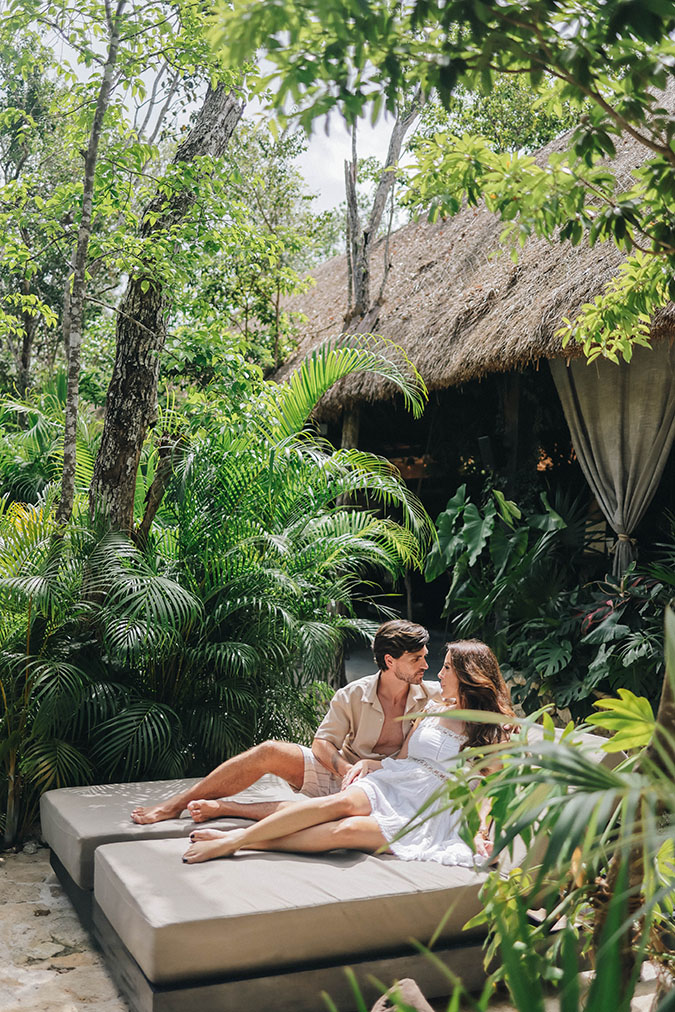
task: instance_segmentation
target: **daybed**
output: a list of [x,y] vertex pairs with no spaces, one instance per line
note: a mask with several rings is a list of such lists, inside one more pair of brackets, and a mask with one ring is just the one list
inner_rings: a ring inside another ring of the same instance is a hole
[[[52,864],[106,956],[109,967],[135,1012],[248,1012],[265,1008],[273,1012],[318,1012],[324,1007],[319,992],[327,990],[342,1012],[355,1006],[343,968],[352,966],[369,1002],[380,993],[368,980],[370,973],[387,985],[405,976],[416,978],[427,998],[449,993],[448,979],[414,947],[411,938],[427,944],[443,921],[433,952],[471,987],[479,987],[483,978],[481,932],[464,933],[463,926],[479,909],[478,893],[486,875],[473,870],[345,852],[321,856],[243,853],[232,859],[184,866],[180,859],[193,823],[188,817],[148,826],[135,826],[128,817],[132,807],[174,794],[183,781],[67,789],[45,793],[41,807],[43,835],[52,849]],[[267,776],[241,797],[247,800],[294,797],[283,782]],[[588,743],[597,754],[598,739],[588,735]],[[231,820],[219,820],[214,826],[235,825]]]

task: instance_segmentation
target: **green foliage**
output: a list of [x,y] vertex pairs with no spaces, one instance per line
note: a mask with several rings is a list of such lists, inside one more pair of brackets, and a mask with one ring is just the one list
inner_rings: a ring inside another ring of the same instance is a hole
[[524,517],[518,507],[496,489],[490,493],[482,510],[467,498],[466,486],[462,485],[437,520],[438,540],[427,560],[425,572],[428,581],[445,572],[451,572],[451,583],[443,613],[452,617],[458,635],[472,635],[480,630],[485,634],[488,626],[492,634],[487,639],[504,641],[509,625],[516,621],[523,622],[538,616],[545,600],[554,598],[560,590],[561,566],[583,547],[583,527],[578,503],[569,504],[570,524],[566,522],[542,493],[541,502],[545,512]]
[[[184,428],[185,445],[173,481],[146,544],[139,548],[120,535],[101,534],[86,515],[86,480],[77,499],[82,513],[64,529],[56,526],[52,486],[35,505],[11,504],[0,517],[0,789],[7,800],[4,828],[9,843],[28,826],[40,790],[69,784],[203,773],[226,757],[268,737],[308,740],[329,691],[324,680],[345,637],[367,637],[374,624],[356,618],[356,603],[371,598],[381,577],[394,580],[409,567],[420,568],[432,527],[423,509],[387,461],[356,450],[334,450],[306,424],[316,403],[335,381],[360,369],[379,370],[397,383],[417,413],[427,393],[414,368],[391,344],[363,335],[319,348],[287,385],[269,385],[224,426]],[[54,455],[51,419],[43,406],[6,405],[31,421],[29,430],[16,426],[13,441],[40,460],[46,480]],[[136,510],[140,516],[156,464],[156,453],[146,449],[139,473]],[[180,415],[165,409],[159,420],[165,431],[178,431]],[[398,522],[383,515],[385,506],[397,511]]]
[[441,133],[447,132],[460,137],[466,134],[481,136],[498,153],[518,151],[533,152],[576,124],[578,113],[567,103],[561,103],[557,109],[554,101],[555,85],[551,80],[542,81],[538,89],[534,89],[528,82],[518,77],[505,76],[496,78],[488,94],[468,90],[465,86],[458,86],[443,105],[437,98],[432,98],[425,106],[420,127],[411,145],[413,152],[423,146],[423,142]]
[[[420,0],[405,6],[385,0],[356,5],[349,0],[308,0],[261,5],[252,0],[220,5],[215,41],[233,66],[265,47],[275,83],[274,100],[279,110],[292,110],[304,127],[338,107],[350,123],[371,110],[375,120],[385,106],[392,112],[406,89],[419,83],[426,96],[435,91],[444,107],[451,106],[458,86],[490,96],[496,80],[518,74],[547,99],[547,113],[558,118],[570,107],[579,113],[577,125],[560,149],[541,164],[522,154],[499,153],[483,138],[440,133],[421,147],[412,198],[433,214],[456,214],[465,195],[470,204],[482,200],[505,221],[504,237],[514,251],[532,234],[558,241],[611,241],[628,254],[626,284],[617,289],[610,285],[602,298],[565,329],[565,336],[612,359],[629,358],[632,340],[644,336],[643,316],[673,298],[675,160],[671,146],[675,121],[665,90],[673,78],[675,17],[671,3],[638,4],[592,0],[581,11],[574,0],[550,4],[537,1],[477,4],[472,0]],[[609,163],[622,139],[631,137],[646,157],[628,183]]]
[[579,586],[579,573],[584,561],[586,505],[557,496],[553,506],[542,496],[543,513],[525,514],[497,490],[491,491],[481,509],[468,499],[463,485],[437,519],[438,539],[428,557],[424,573],[428,581],[447,573],[451,581],[443,612],[451,621],[454,636],[478,635],[494,648],[506,674],[515,680],[514,695],[529,710],[545,699],[551,699],[560,707],[570,707],[577,716],[588,715],[592,694],[626,689],[635,694],[645,694],[655,703],[663,677],[663,610],[675,588],[672,572],[672,548],[665,548],[662,560],[639,572],[633,564],[618,583],[610,579]]
[[[63,448],[63,420],[66,386],[66,378],[64,372],[59,372],[43,385],[42,389],[23,401],[13,399],[0,402],[0,495],[16,501],[34,503],[44,494],[50,484],[57,481],[61,472]],[[85,491],[91,480],[102,424],[87,406],[83,406],[78,417],[77,436],[78,457],[76,471],[76,481],[81,491]]]
[[618,699],[604,699],[596,701],[594,706],[603,712],[590,715],[586,720],[588,724],[597,726],[614,732],[613,736],[604,747],[609,752],[625,751],[635,748],[642,748],[649,744],[654,734],[655,722],[653,710],[647,699],[638,696],[626,689],[618,689]]
[[598,687],[615,691],[622,687],[637,693],[645,693],[655,702],[663,676],[663,626],[660,615],[673,594],[674,578],[664,563],[671,552],[667,550],[662,561],[648,566],[640,572],[633,564],[618,583],[608,580],[597,584],[590,595],[579,598],[582,637],[579,643],[582,651],[591,648],[593,653],[587,655],[586,689]]

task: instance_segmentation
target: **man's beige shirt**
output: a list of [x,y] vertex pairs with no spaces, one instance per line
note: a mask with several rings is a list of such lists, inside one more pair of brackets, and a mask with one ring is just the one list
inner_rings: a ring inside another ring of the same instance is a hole
[[[331,742],[348,762],[354,763],[360,759],[383,759],[383,755],[372,750],[379,739],[384,723],[384,713],[377,695],[379,676],[378,672],[354,681],[338,690],[331,701],[329,710],[316,732],[315,737]],[[421,712],[429,700],[440,696],[440,686],[436,683],[423,682],[419,685],[410,685],[405,710],[405,714]],[[408,729],[413,725],[411,721],[406,723]]]

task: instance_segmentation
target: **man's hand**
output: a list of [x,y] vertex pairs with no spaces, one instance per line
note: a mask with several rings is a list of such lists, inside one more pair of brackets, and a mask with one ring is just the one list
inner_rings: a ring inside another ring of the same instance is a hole
[[345,790],[359,779],[367,775],[371,772],[380,768],[382,764],[380,760],[373,760],[365,759],[359,761],[352,765],[348,772],[343,777],[341,786],[341,790]]

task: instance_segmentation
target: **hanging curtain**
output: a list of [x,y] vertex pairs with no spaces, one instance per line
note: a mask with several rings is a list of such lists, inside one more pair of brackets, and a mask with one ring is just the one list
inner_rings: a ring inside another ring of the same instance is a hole
[[562,360],[550,360],[550,367],[570,431],[575,452],[585,476],[608,522],[618,538],[614,551],[613,574],[619,578],[637,555],[635,543],[631,536],[645,512],[658,486],[675,434],[675,351],[668,340],[658,342],[652,349],[636,347],[630,363],[614,364],[602,358],[589,365],[584,358],[574,360],[568,365]]

